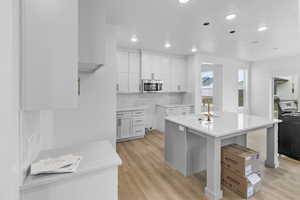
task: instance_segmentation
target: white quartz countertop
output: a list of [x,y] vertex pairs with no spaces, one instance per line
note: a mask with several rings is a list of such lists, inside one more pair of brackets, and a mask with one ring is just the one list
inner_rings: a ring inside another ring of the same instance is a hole
[[231,135],[261,128],[268,127],[280,122],[280,120],[272,120],[266,119],[262,117],[252,115],[248,115],[240,113],[220,112],[221,113],[216,113],[211,122],[207,122],[206,120],[199,120],[200,117],[204,119],[206,118],[202,115],[198,114],[198,115],[192,114],[194,115],[189,115],[169,116],[164,119],[171,122],[172,122],[201,133],[213,137],[225,137]]
[[158,106],[166,108],[171,108],[182,107],[195,106],[191,104],[158,104],[155,106]]
[[20,188],[21,190],[25,190],[59,181],[70,178],[74,178],[74,177],[83,175],[88,173],[97,172],[104,170],[111,167],[115,167],[121,164],[121,160],[115,150],[112,146],[108,141],[98,141],[89,143],[76,145],[64,148],[42,151],[38,157],[36,161],[43,159],[49,158],[53,158],[68,154],[78,155],[83,157],[76,172],[75,173],[61,174],[43,175],[33,176],[29,175],[25,180],[24,184]]
[[145,110],[149,107],[146,106],[131,106],[127,107],[119,107],[117,108],[117,112],[130,111]]

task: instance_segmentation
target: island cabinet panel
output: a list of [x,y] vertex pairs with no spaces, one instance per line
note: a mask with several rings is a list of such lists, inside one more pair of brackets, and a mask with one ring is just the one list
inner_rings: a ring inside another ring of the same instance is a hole
[[55,109],[58,108],[73,108],[77,107],[78,95],[78,33],[78,0],[64,0],[58,1],[46,0],[42,1],[38,0],[23,0],[21,3],[21,68],[21,85],[22,99],[21,101],[22,109],[27,110]]

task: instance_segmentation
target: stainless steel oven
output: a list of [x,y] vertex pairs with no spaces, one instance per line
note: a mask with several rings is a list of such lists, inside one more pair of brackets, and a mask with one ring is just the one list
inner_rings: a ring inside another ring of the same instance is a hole
[[149,79],[145,79],[143,80],[142,81],[142,86],[143,92],[161,92],[163,88],[163,81],[161,80]]

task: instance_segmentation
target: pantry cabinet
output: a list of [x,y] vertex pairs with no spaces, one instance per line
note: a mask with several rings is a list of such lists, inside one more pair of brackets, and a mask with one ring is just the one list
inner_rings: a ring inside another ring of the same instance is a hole
[[37,110],[46,109],[69,108],[73,108],[77,107],[78,96],[77,91],[78,83],[78,0],[62,0],[58,1],[46,0],[23,0],[21,3],[21,54],[22,59],[21,62],[21,106],[23,110]]
[[134,52],[118,51],[117,54],[117,65],[118,77],[117,88],[117,92],[126,93],[140,92],[140,53],[138,52]]

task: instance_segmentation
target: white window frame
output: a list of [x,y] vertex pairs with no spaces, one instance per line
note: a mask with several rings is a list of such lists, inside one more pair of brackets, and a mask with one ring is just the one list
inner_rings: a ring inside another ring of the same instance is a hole
[[[249,69],[247,68],[239,68],[238,71],[237,75],[238,79],[237,84],[239,84],[239,73],[241,70],[244,71],[245,75],[245,85],[244,102],[244,106],[241,106],[241,108],[238,104],[237,106],[238,108],[238,112],[243,113],[248,113],[249,111]],[[239,98],[239,97],[240,96],[236,97]],[[239,93],[238,94],[239,96]]]

